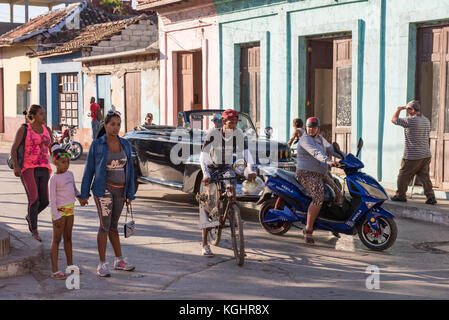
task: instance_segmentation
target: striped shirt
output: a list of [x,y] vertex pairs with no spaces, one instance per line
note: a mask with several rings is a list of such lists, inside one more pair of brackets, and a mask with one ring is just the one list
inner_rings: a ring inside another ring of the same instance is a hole
[[399,118],[396,120],[396,124],[404,127],[405,139],[405,145],[403,158],[409,160],[415,160],[429,158],[431,157],[431,153],[429,143],[430,122],[425,116],[421,115],[413,115],[415,116],[404,118]]

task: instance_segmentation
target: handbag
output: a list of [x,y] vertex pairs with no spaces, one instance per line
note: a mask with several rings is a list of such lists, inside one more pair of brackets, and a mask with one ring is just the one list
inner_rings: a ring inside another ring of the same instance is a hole
[[[20,170],[21,169],[23,168],[24,154],[25,143],[27,132],[28,126],[26,123],[21,125],[24,127],[24,132],[22,140],[17,149],[17,162]],[[12,169],[14,169],[13,164],[11,168]],[[11,162],[12,164],[12,161]]]
[[[124,233],[125,238],[131,237],[134,233],[135,229],[135,222],[133,217],[132,206],[127,204],[127,206],[126,204],[127,210],[125,218]],[[128,211],[129,212],[131,213],[131,221],[129,222],[127,222]]]

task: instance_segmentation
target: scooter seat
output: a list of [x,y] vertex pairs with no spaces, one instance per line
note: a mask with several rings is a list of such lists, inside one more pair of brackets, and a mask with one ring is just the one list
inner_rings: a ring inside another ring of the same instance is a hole
[[[298,181],[294,172],[287,171],[280,169],[276,170],[276,175],[282,179],[285,180],[293,185],[300,190],[301,193],[307,197],[310,197],[310,195],[306,190]],[[324,185],[324,199],[322,199],[326,202],[333,202],[335,199],[335,194],[333,190],[329,185],[325,184]]]
[[301,184],[297,181],[296,176],[294,172],[287,171],[280,169],[279,168],[276,172],[276,175],[280,178],[288,182],[293,185],[300,190],[301,193],[308,197],[310,197],[309,193],[306,190]]

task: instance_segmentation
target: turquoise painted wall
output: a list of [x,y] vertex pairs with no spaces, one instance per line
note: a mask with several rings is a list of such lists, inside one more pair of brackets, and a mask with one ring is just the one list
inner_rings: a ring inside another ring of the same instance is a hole
[[219,18],[221,102],[223,107],[239,108],[239,48],[241,44],[259,41],[261,48],[261,123],[272,125],[276,139],[286,140],[291,130],[290,123],[295,116],[305,117],[306,59],[306,37],[344,32],[352,33],[352,150],[356,149],[358,137],[363,137],[365,142],[362,157],[368,173],[388,184],[395,185],[404,146],[403,129],[392,124],[390,120],[395,108],[414,98],[415,57],[416,53],[416,23],[434,21],[449,20],[449,6],[446,1],[436,0],[351,0],[296,0],[281,1],[243,0],[239,1],[225,0],[214,0]]

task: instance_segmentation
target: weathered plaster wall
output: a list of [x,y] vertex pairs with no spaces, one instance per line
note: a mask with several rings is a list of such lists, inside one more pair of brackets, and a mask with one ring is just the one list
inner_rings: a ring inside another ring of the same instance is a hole
[[402,128],[392,125],[390,120],[395,108],[414,98],[416,42],[416,23],[449,20],[449,7],[446,2],[436,0],[424,1],[388,0],[335,1],[331,0],[279,1],[235,1],[215,0],[215,5],[219,16],[221,96],[222,105],[239,108],[239,44],[258,41],[261,46],[261,122],[272,126],[275,131],[275,137],[282,140],[287,138],[291,130],[290,125],[292,119],[297,116],[305,117],[306,99],[306,37],[344,32],[350,32],[352,36],[352,150],[356,150],[357,138],[362,137],[365,142],[362,154],[366,172],[394,187],[403,151],[404,141]]
[[161,124],[160,97],[160,79],[159,68],[153,68],[141,72],[141,91],[142,95],[141,102],[141,123],[144,123],[146,114],[149,112],[153,114],[153,122],[156,124]]
[[[125,133],[126,114],[125,111],[125,90],[124,76],[127,71],[140,71],[141,75],[141,111],[142,123],[144,122],[145,114],[150,111],[154,115],[155,123],[159,123],[159,94],[160,90],[159,83],[159,61],[155,55],[151,55],[152,60],[148,60],[138,58],[139,61],[120,63],[120,59],[114,59],[106,60],[101,63],[89,64],[82,68],[84,85],[84,105],[86,106],[83,120],[87,124],[86,127],[91,128],[91,121],[87,114],[89,110],[91,97],[97,97],[97,89],[96,76],[102,74],[111,74],[111,103],[122,115],[122,120],[121,135]],[[90,142],[91,138],[91,129],[85,135],[84,139]],[[115,64],[106,62],[116,62]]]
[[[78,58],[81,54],[73,54],[69,55],[63,55],[39,59],[38,64],[38,76],[41,72],[46,74],[46,95],[47,117],[47,123],[54,126],[60,125],[52,120],[60,116],[52,114],[58,110],[59,110],[59,106],[53,98],[54,93],[53,91],[54,87],[52,81],[52,75],[57,75],[61,74],[74,73],[78,74],[78,128],[84,128],[87,124],[83,120],[84,107],[83,100],[81,69],[81,63],[72,61],[73,59]],[[90,123],[87,123],[88,127],[90,127]]]
[[[382,174],[394,187],[400,164],[400,160],[403,154],[404,138],[403,128],[391,124],[391,118],[397,106],[404,105],[414,98],[416,63],[416,26],[420,23],[428,23],[449,22],[449,6],[447,1],[433,0],[420,1],[416,0],[397,0],[393,1],[386,1],[386,30],[385,53],[386,58],[385,79],[385,111],[383,135]],[[405,116],[404,112],[401,116]]]
[[211,0],[193,0],[188,3],[158,10],[159,23],[160,68],[160,101],[161,111],[160,124],[176,124],[176,112],[174,111],[177,106],[177,87],[176,74],[177,70],[176,57],[177,52],[193,50],[201,50],[202,54],[203,80],[203,109],[210,109],[224,107],[220,104],[219,87],[219,43],[217,21],[215,8]]
[[[26,80],[31,80],[31,104],[39,104],[39,91],[37,67],[37,59],[30,59],[25,54],[31,51],[25,44],[23,45],[3,48],[4,87],[4,108],[5,132],[2,136],[2,140],[9,141],[13,141],[17,130],[24,121],[24,116],[21,114],[17,114],[17,85]],[[21,77],[21,72],[24,72],[29,73],[29,77],[24,78],[22,73],[22,80]],[[28,45],[32,46],[34,44],[30,43]]]

